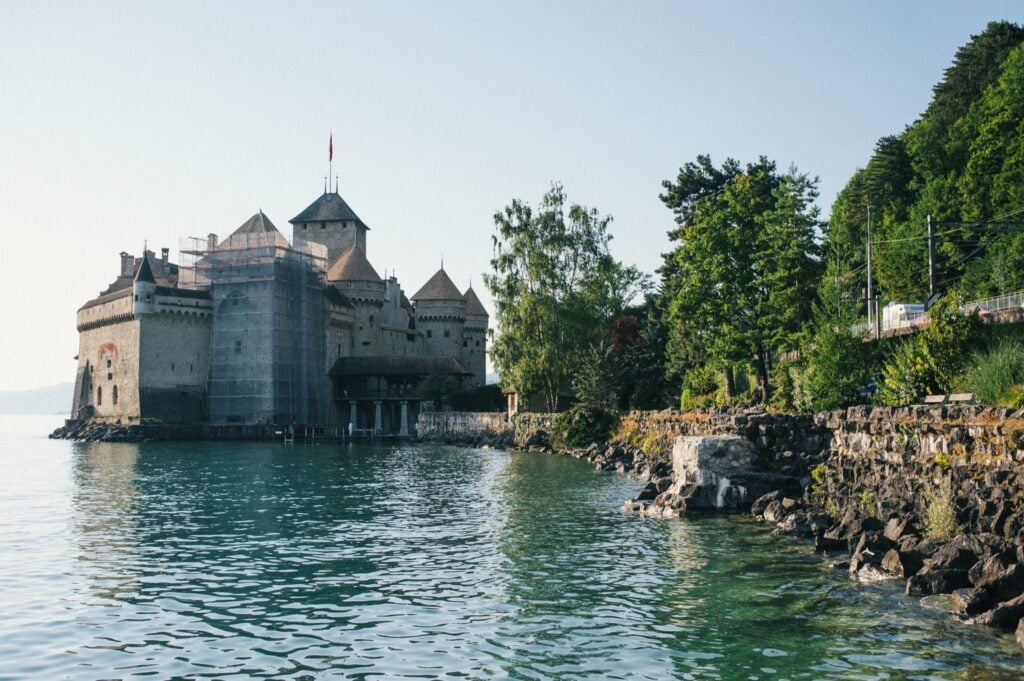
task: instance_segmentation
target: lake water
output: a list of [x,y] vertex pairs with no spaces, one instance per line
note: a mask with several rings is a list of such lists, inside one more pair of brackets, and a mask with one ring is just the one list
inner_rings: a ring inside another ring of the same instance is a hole
[[410,444],[375,446],[178,443],[113,444],[48,441],[44,435],[60,422],[54,417],[0,417],[0,678],[5,679],[737,679],[1019,679],[1024,659],[1012,636],[960,624],[902,595],[899,584],[861,587],[828,568],[805,542],[774,538],[754,522],[737,516],[668,521],[625,515],[618,509],[640,484],[565,457]]

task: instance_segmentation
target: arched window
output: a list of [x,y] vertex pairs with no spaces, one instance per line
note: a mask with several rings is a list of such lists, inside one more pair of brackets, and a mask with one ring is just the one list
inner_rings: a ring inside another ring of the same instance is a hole
[[101,386],[97,386],[97,396],[96,400],[97,406],[101,406],[102,404],[102,388]]
[[112,403],[113,405],[117,405],[118,401],[118,389],[116,385],[114,385],[112,389]]

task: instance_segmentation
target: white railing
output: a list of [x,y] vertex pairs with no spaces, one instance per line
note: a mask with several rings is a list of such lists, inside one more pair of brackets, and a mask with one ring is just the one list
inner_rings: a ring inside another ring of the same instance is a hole
[[[1024,308],[1024,290],[994,297],[971,301],[961,306],[961,313],[966,314],[977,313],[984,317],[998,311],[1019,308]],[[928,316],[926,311],[914,311],[893,319],[888,319],[883,315],[881,324],[883,332],[923,327],[928,324]],[[866,321],[851,325],[851,332],[856,335],[866,336],[873,332],[873,328]]]

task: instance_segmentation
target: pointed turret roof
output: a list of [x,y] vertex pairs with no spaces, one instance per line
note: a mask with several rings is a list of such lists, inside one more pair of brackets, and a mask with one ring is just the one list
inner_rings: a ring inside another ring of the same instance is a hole
[[152,268],[149,261],[148,252],[143,255],[143,257],[134,278],[136,282],[156,283]]
[[425,300],[451,300],[460,301],[464,300],[463,296],[447,274],[442,268],[429,279],[417,293],[412,296],[412,301]]
[[288,240],[276,227],[269,218],[260,210],[217,245],[216,250],[222,251],[256,247],[273,246],[290,247]]
[[295,217],[288,222],[293,223],[341,221],[354,221],[364,228],[369,229],[337,192],[330,193],[326,192]]
[[479,298],[471,286],[470,286],[463,295],[463,298],[467,301],[466,315],[488,316],[488,313],[482,304]]
[[351,247],[343,253],[329,266],[326,275],[327,281],[357,281],[382,282],[382,279],[367,259],[364,252],[359,247]]

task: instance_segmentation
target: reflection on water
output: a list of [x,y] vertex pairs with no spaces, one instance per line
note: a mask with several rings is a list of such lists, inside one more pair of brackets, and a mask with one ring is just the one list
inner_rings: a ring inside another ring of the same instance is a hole
[[638,485],[616,476],[600,475],[576,459],[430,446],[286,446],[269,444],[73,444],[34,437],[39,424],[0,419],[0,584],[0,678],[343,678],[680,679],[1017,678],[1022,657],[1011,637],[956,624],[902,596],[896,586],[858,587],[829,572],[805,544],[776,539],[740,517],[671,522],[622,515],[618,506]]

